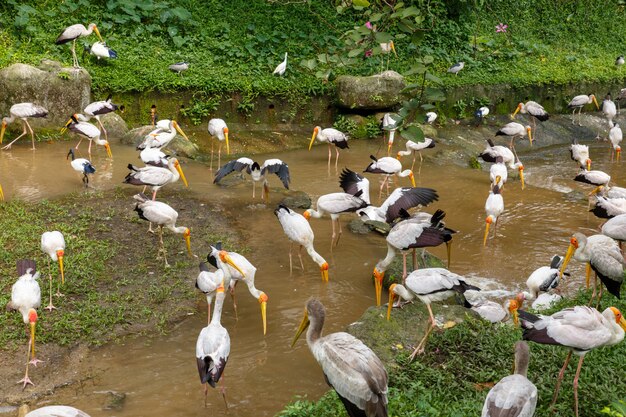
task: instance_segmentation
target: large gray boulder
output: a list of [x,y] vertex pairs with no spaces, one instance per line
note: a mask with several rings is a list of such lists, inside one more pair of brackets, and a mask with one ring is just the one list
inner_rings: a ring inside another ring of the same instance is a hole
[[[32,102],[46,108],[49,112],[47,118],[29,121],[33,127],[41,127],[58,128],[67,122],[71,114],[80,111],[90,103],[91,85],[91,77],[87,71],[83,69],[65,68],[53,61],[46,60],[42,65],[43,70],[29,65],[17,63],[0,70],[0,115],[7,116],[10,108],[13,104],[24,102]],[[20,123],[12,123],[13,129],[21,130]]]
[[99,117],[108,134],[109,140],[123,137],[129,131],[128,127],[126,123],[118,113],[112,112]]
[[[201,155],[198,147],[195,143],[185,140],[181,135],[177,134],[175,138],[167,145],[167,151],[164,153],[170,153],[192,159],[196,159]],[[120,142],[123,144],[136,146],[143,142],[145,136],[151,132],[154,128],[150,125],[146,125],[131,130],[122,136]]]
[[402,100],[401,93],[406,85],[402,76],[394,71],[385,71],[383,73],[367,77],[351,76],[339,76],[336,81],[338,104],[343,107],[351,109],[364,110],[377,110],[390,108],[398,104]]

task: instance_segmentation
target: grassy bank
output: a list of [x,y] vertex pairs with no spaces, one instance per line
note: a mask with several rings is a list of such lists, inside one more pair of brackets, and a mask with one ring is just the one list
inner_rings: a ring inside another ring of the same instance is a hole
[[[63,28],[74,23],[96,22],[108,44],[120,54],[117,60],[99,62],[93,57],[85,59],[84,66],[93,74],[96,93],[158,90],[163,92],[190,89],[210,94],[201,98],[209,113],[216,95],[237,91],[252,101],[257,95],[297,98],[329,91],[333,87],[319,78],[330,70],[334,73],[371,74],[381,69],[381,56],[364,57],[347,67],[340,67],[341,62],[328,62],[327,54],[350,54],[344,35],[349,29],[362,26],[387,4],[396,3],[372,1],[368,8],[361,10],[349,8],[337,14],[337,1],[288,2],[233,0],[229,1],[167,0],[156,2],[136,0],[86,1],[66,2],[9,0],[0,5],[0,42],[4,52],[0,57],[0,68],[19,61],[36,64],[44,57],[70,63],[69,45],[55,45],[54,41]],[[626,40],[626,20],[615,18],[624,14],[624,3],[619,0],[604,2],[573,1],[505,0],[492,1],[476,0],[415,0],[406,2],[421,11],[416,18],[418,28],[411,40],[393,23],[378,21],[378,26],[394,36],[399,58],[391,58],[390,68],[404,73],[419,56],[433,56],[435,74],[442,77],[444,86],[505,83],[519,85],[624,79],[623,69],[615,68],[614,62]],[[271,76],[272,69],[282,60],[284,52],[289,52],[291,62],[285,78]],[[182,78],[167,70],[169,64],[183,60],[191,62],[191,68]],[[466,68],[457,76],[445,73],[449,65],[460,60],[466,61]],[[78,40],[78,51],[96,41],[93,36]],[[508,25],[505,32],[496,32],[496,24]]]
[[[453,417],[475,416],[480,414],[485,397],[492,384],[511,372],[513,363],[513,344],[521,338],[521,330],[508,325],[493,325],[468,316],[463,323],[449,329],[433,333],[427,347],[426,353],[409,364],[408,357],[412,348],[403,342],[408,336],[412,341],[421,336],[414,330],[414,334],[399,334],[394,338],[386,334],[385,345],[403,347],[391,363],[386,363],[389,374],[389,416],[416,417],[420,416]],[[601,410],[613,401],[624,397],[626,386],[623,367],[626,344],[622,343],[616,346],[593,351],[587,355],[581,374],[579,393],[581,417],[602,416]],[[554,414],[548,409],[557,375],[568,351],[562,348],[531,344],[531,359],[528,377],[538,387],[539,395],[536,416],[573,416],[573,397],[572,382],[576,364],[570,364]],[[279,416],[286,417],[316,416],[321,417],[342,416],[346,415],[338,398],[334,392],[329,392],[317,402],[299,400],[289,405]],[[550,314],[565,307],[586,304],[590,296],[589,292],[581,291],[575,298],[566,300],[546,313]],[[385,323],[379,312],[371,311],[358,321],[378,321],[381,328],[394,325]],[[626,302],[618,300],[611,296],[605,296],[602,301],[603,308],[612,305],[626,312]],[[392,320],[404,319],[403,315],[416,313],[400,310],[392,312]],[[374,345],[382,342],[363,338],[364,343]],[[414,329],[425,327],[425,322],[417,323]]]

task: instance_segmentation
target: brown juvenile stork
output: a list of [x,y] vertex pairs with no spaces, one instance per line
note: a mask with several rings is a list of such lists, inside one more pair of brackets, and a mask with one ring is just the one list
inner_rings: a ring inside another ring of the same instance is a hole
[[55,42],[57,45],[72,42],[71,53],[72,51],[73,62],[74,68],[80,68],[77,58],[75,48],[76,40],[80,37],[85,37],[91,35],[94,31],[102,43],[104,41],[95,23],[90,23],[87,28],[81,24],[76,24],[65,28],[58,37]]
[[27,120],[29,118],[45,118],[48,114],[48,110],[41,106],[31,103],[19,103],[11,106],[9,110],[9,116],[2,119],[0,134],[0,144],[2,143],[7,125],[17,119],[21,119],[23,123],[23,131],[20,135],[7,145],[2,148],[4,150],[10,149],[12,144],[14,143],[29,132],[31,136],[32,150],[35,150],[34,132]]

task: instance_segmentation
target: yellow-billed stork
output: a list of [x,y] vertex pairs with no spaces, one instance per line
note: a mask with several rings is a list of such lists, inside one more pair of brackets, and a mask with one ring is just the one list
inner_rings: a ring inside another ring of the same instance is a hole
[[137,148],[141,150],[148,148],[158,148],[160,149],[165,147],[175,138],[178,132],[184,139],[191,142],[180,126],[177,121],[165,119],[158,122],[155,130],[146,135],[143,142]]
[[494,226],[494,239],[497,232],[497,224],[499,217],[504,212],[504,203],[503,198],[500,192],[500,178],[497,177],[488,197],[485,204],[486,219],[485,220],[485,230],[483,242],[484,247],[486,244],[490,226],[493,222]]
[[322,129],[319,125],[314,128],[309,147],[309,152],[316,138],[321,142],[326,142],[328,145],[328,170],[330,173],[330,164],[332,155],[331,148],[331,144],[335,146],[336,156],[335,171],[337,171],[338,158],[339,154],[339,149],[344,149],[349,148],[347,135],[336,129],[332,128],[328,128]]
[[616,104],[612,101],[610,92],[608,93],[603,101],[602,106],[602,112],[604,116],[607,120],[609,127],[613,126],[613,119],[617,116],[617,111]]
[[[478,156],[486,162],[497,163],[501,157],[503,163],[513,170],[518,170],[522,188],[523,189],[525,188],[524,175],[524,166],[511,149],[499,145],[495,145],[491,139],[487,139],[488,144],[484,151],[480,154]],[[490,181],[494,182],[495,178]]]
[[620,144],[623,139],[623,133],[621,127],[616,122],[609,131],[609,140],[611,143],[611,163],[613,160],[614,154],[615,152],[615,158],[618,163],[621,158],[621,148]]
[[101,132],[96,126],[88,122],[78,121],[79,115],[74,113],[61,131],[62,134],[68,129],[73,132],[79,134],[80,139],[75,148],[77,149],[85,136],[89,141],[88,155],[91,155],[91,148],[93,141],[97,145],[101,145],[105,147],[108,156],[111,158],[112,154],[108,140],[100,139]]
[[579,164],[579,166],[581,169],[589,171],[591,167],[591,160],[589,154],[589,147],[586,145],[578,144],[576,139],[573,139],[572,143],[570,146],[570,151],[571,159]]
[[598,170],[587,170],[581,169],[578,174],[574,179],[575,181],[598,186],[589,194],[594,194],[598,193],[601,189],[601,187],[607,187],[611,179],[609,175],[602,171]]
[[92,118],[95,118],[103,132],[106,140],[108,140],[108,136],[107,132],[100,119],[100,116],[113,112],[118,110],[119,106],[111,102],[111,95],[109,95],[106,100],[93,102],[84,108],[83,113],[74,115],[78,121],[87,122]]
[[528,345],[522,341],[518,341],[515,345],[515,367],[514,374],[502,378],[488,393],[482,410],[481,417],[496,417],[500,416],[519,417],[528,417],[533,416],[535,411],[538,395],[536,386],[528,380],[527,375],[530,353]]
[[512,118],[515,118],[516,114],[519,112],[523,114],[530,114],[533,125],[533,128],[536,129],[536,123],[535,119],[543,122],[549,119],[549,115],[542,105],[536,102],[532,101],[528,101],[525,103],[520,102],[512,115]]
[[[221,164],[221,150],[222,142],[225,142],[227,151],[227,155],[230,155],[229,141],[228,138],[229,130],[226,123],[223,119],[214,118],[208,121],[208,132],[211,137],[217,138],[219,143],[218,150],[218,166],[222,165]],[[211,162],[210,169],[212,170],[213,163],[214,149],[214,143],[212,140],[211,145]]]
[[284,75],[287,67],[287,63],[288,53],[286,52],[284,56],[284,60],[274,69],[273,74],[274,75],[278,74],[280,76]]
[[74,149],[70,148],[66,158],[67,160],[71,155],[71,162],[70,162],[72,169],[82,174],[82,180],[85,187],[88,187],[89,179],[87,174],[92,174],[96,172],[95,168],[90,161],[84,158],[75,158]]
[[304,312],[304,316],[292,342],[292,348],[300,336],[309,327],[306,335],[307,343],[312,354],[321,367],[327,382],[336,392],[350,416],[377,417],[387,417],[387,373],[383,364],[373,351],[361,341],[348,333],[340,332],[322,336],[322,332],[326,312],[324,306],[319,300],[312,298],[307,301]]
[[385,113],[382,118],[381,127],[384,134],[386,133],[388,134],[387,145],[387,156],[390,156],[390,152],[394,142],[395,136],[399,123],[399,115],[390,113]]
[[572,119],[572,124],[575,124],[575,119],[574,117],[576,109],[579,109],[579,125],[582,126],[581,121],[581,116],[582,108],[587,104],[594,103],[598,111],[600,108],[597,102],[596,98],[594,94],[590,94],[588,95],[578,95],[573,98],[568,104],[568,108],[573,108]]
[[167,168],[158,167],[156,166],[136,167],[131,164],[128,165],[128,169],[132,171],[125,177],[124,183],[135,185],[142,185],[152,187],[153,193],[152,200],[155,200],[157,191],[162,187],[168,184],[176,182],[180,177],[187,188],[188,184],[179,162],[176,158],[170,157],[168,160]]
[[533,141],[532,136],[532,131],[530,126],[523,126],[522,124],[515,122],[511,122],[500,128],[496,133],[496,136],[506,136],[511,138],[510,147],[512,149],[514,149],[514,140],[518,137],[522,138],[527,135],[531,146]]
[[610,198],[601,196],[597,195],[599,196],[595,196],[595,200],[593,208],[589,210],[597,217],[604,219],[610,219],[618,215],[625,214],[626,212],[626,198]]
[[148,221],[157,225],[159,229],[159,238],[160,244],[157,256],[158,260],[162,252],[165,263],[165,267],[169,267],[166,250],[163,240],[163,229],[164,227],[178,234],[182,234],[186,243],[188,254],[193,257],[190,241],[190,228],[183,226],[175,226],[179,215],[172,207],[167,204],[161,202],[150,200],[144,194],[135,194],[134,199],[138,201],[134,209],[138,214],[141,219]]
[[420,172],[421,170],[421,163],[423,162],[423,158],[421,152],[423,149],[434,148],[435,146],[435,141],[430,138],[424,138],[423,142],[416,142],[409,140],[405,143],[406,149],[405,151],[399,151],[397,154],[397,159],[400,160],[402,156],[407,156],[413,153],[413,159],[411,169],[413,171],[416,158],[416,153],[418,153],[420,157]]
[[[432,312],[431,303],[443,301],[457,294],[463,295],[467,290],[481,290],[477,287],[467,284],[462,276],[455,274],[444,268],[426,268],[413,271],[406,278],[404,285],[400,284],[392,284],[389,288],[389,301],[387,311],[387,320],[389,320],[395,297],[397,296],[407,301],[411,301],[417,298],[425,304],[429,313],[429,326],[423,338],[419,343],[410,357],[412,359],[417,355],[423,353],[426,342],[430,333],[437,325],[436,321]],[[471,308],[471,305],[463,297],[465,307]]]
[[23,120],[23,133],[20,135],[7,145],[2,148],[4,150],[10,149],[12,144],[14,143],[29,132],[31,136],[32,150],[35,150],[34,132],[27,120],[29,118],[45,118],[48,114],[48,110],[41,106],[33,103],[19,103],[11,106],[9,110],[9,116],[2,119],[0,134],[0,144],[2,143],[7,125],[17,119]]
[[557,288],[560,276],[559,271],[563,262],[564,258],[560,256],[556,255],[552,258],[550,265],[540,267],[531,273],[526,282],[526,284],[529,290],[529,293],[524,293],[526,298],[529,300],[535,300],[539,296],[540,292],[547,292],[552,289]]
[[578,394],[579,378],[585,354],[595,348],[615,345],[623,340],[626,323],[620,311],[614,307],[609,307],[601,313],[594,308],[579,306],[562,310],[550,316],[537,316],[523,311],[519,312],[524,330],[523,339],[538,343],[567,347],[569,351],[563,366],[558,376],[551,407],[556,403],[560,386],[567,366],[573,352],[580,357],[573,385],[574,390],[575,414],[578,417]]
[[245,170],[251,177],[253,184],[253,198],[255,198],[255,190],[257,182],[262,182],[262,194],[261,199],[265,198],[266,202],[269,202],[269,191],[268,174],[276,174],[280,179],[285,189],[289,190],[290,174],[288,165],[281,160],[276,158],[265,160],[262,165],[246,157],[241,157],[236,160],[230,161],[219,169],[215,175],[213,183],[217,184],[223,178],[231,173],[236,171],[241,172]]
[[[49,305],[44,308],[51,311],[55,308],[52,302],[52,276],[50,264],[50,259],[54,262],[58,262],[59,268],[61,275],[61,284],[64,285],[64,271],[63,262],[65,250],[65,242],[63,234],[58,231],[53,231],[49,232],[44,232],[41,237],[41,251],[48,255],[48,269],[50,289],[49,300]],[[57,288],[57,296],[61,296],[59,282]]]
[[380,174],[386,175],[384,179],[381,183],[379,194],[379,198],[382,198],[382,191],[385,185],[389,186],[389,179],[392,175],[396,175],[400,178],[409,177],[412,186],[416,187],[413,171],[409,169],[402,170],[402,164],[398,159],[391,157],[376,158],[374,155],[369,155],[373,162],[368,165],[364,171],[365,172]]
[[319,265],[323,281],[328,283],[328,271],[329,265],[321,255],[315,251],[313,244],[314,240],[314,234],[309,223],[305,217],[283,205],[279,205],[274,212],[278,219],[285,233],[291,242],[289,254],[290,270],[292,274],[292,247],[294,242],[299,245],[298,255],[302,270],[304,269],[301,252],[303,246],[314,262]]
[[73,59],[73,64],[75,68],[80,68],[77,58],[75,48],[76,39],[80,37],[85,37],[91,35],[94,31],[102,43],[104,41],[95,23],[90,23],[87,28],[81,24],[75,24],[65,28],[57,38],[55,42],[57,45],[72,42],[71,50]]
[[208,265],[204,262],[200,262],[199,267],[200,271],[196,279],[195,287],[205,294],[207,301],[207,308],[208,324],[211,320],[211,309],[212,301],[216,293],[216,291],[225,279],[223,270],[217,269],[213,272],[209,271]]

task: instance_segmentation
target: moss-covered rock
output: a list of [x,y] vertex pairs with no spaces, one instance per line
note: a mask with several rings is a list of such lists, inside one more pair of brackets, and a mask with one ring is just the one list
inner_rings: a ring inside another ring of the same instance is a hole
[[343,107],[351,109],[364,110],[377,110],[390,108],[398,104],[401,99],[401,92],[406,86],[404,79],[401,75],[393,71],[386,71],[382,73],[368,77],[350,76],[339,76],[336,81],[338,104]]
[[[42,66],[45,70],[39,69],[29,65],[17,63],[0,70],[0,89],[3,93],[0,97],[0,114],[7,115],[10,107],[14,104],[24,102],[33,102],[46,108],[49,112],[47,118],[41,119],[34,119],[30,122],[33,127],[58,127],[63,125],[73,113],[80,111],[89,104],[91,91],[91,77],[85,69],[62,68],[60,64],[54,61],[45,61]],[[13,128],[21,130],[21,125],[12,123]]]
[[121,116],[116,113],[109,113],[100,117],[101,122],[107,131],[109,138],[120,138],[124,136],[129,131],[128,127],[126,123]]

